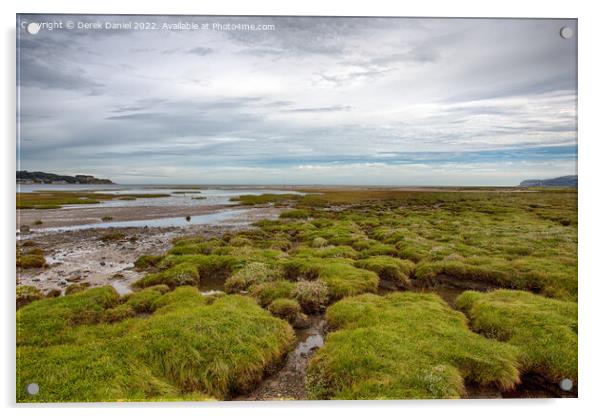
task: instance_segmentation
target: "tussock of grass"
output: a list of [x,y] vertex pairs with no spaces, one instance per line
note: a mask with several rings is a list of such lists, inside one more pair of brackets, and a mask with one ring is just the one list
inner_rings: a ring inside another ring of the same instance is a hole
[[360,257],[360,253],[353,249],[352,247],[344,245],[339,246],[331,246],[316,248],[302,247],[295,250],[291,253],[297,257],[306,257],[329,258],[343,258],[356,259]]
[[304,312],[308,314],[313,314],[321,312],[326,308],[329,300],[328,287],[324,282],[318,280],[312,281],[307,281],[303,280],[296,283],[295,288],[292,293],[292,295],[299,303]]
[[283,212],[280,214],[280,218],[287,219],[305,219],[310,217],[311,215],[309,211],[308,210],[300,209],[294,209],[296,210],[291,210]]
[[404,292],[392,294],[382,297],[369,294],[347,298],[335,304],[328,309],[326,316],[329,327],[334,331],[327,336],[325,344],[310,361],[307,377],[309,396],[314,399],[393,399],[458,398],[465,394],[464,382],[468,381],[483,385],[494,384],[503,389],[510,389],[520,380],[517,365],[517,352],[512,346],[482,337],[470,331],[465,318],[461,313],[454,311],[436,295]]
[[245,260],[229,255],[194,255],[190,254],[182,255],[174,255],[172,254],[162,258],[157,265],[158,258],[147,258],[143,260],[139,259],[139,266],[147,266],[154,263],[160,271],[147,274],[132,285],[135,287],[142,288],[162,284],[164,284],[172,288],[179,286],[188,285],[197,286],[202,279],[213,278],[220,278],[225,279],[231,275],[233,271],[239,268],[244,264]]
[[339,299],[345,296],[349,296],[367,292],[376,292],[378,287],[379,279],[377,274],[367,270],[359,269],[350,264],[350,260],[339,258],[296,257],[282,263],[284,277],[290,280],[314,280],[318,279],[327,285],[329,292],[330,298],[334,300]]
[[46,266],[46,261],[44,256],[39,254],[23,254],[17,255],[16,262],[16,267],[24,269],[37,268],[41,268]]
[[363,256],[398,256],[398,250],[393,246],[387,244],[379,243],[374,243],[365,249],[361,251]]
[[289,322],[289,323],[293,323],[297,317],[301,312],[301,308],[299,304],[296,300],[292,299],[283,298],[279,298],[271,302],[268,307],[269,312],[275,316],[285,320]]
[[75,335],[69,330],[74,326],[102,322],[105,309],[116,306],[119,302],[119,295],[111,286],[104,286],[56,298],[48,298],[33,302],[23,307],[17,311],[17,346],[25,345],[48,346],[67,342]]
[[126,235],[126,234],[120,231],[109,231],[100,237],[100,240],[104,242],[112,242],[119,241],[125,239]]
[[355,267],[372,271],[378,274],[380,279],[392,282],[397,286],[403,288],[407,288],[411,286],[410,276],[413,274],[416,267],[414,263],[408,260],[402,260],[387,256],[375,256],[360,260],[359,260],[354,263]]
[[37,288],[33,286],[25,285],[21,285],[16,287],[16,308],[18,309],[36,300],[42,299],[43,295],[41,291]]
[[158,265],[164,257],[163,255],[141,255],[134,263],[135,268],[140,271],[149,269],[150,268],[158,266]]
[[66,295],[68,295],[83,291],[90,287],[90,283],[88,282],[83,282],[79,283],[74,283],[66,287],[65,292]]
[[520,350],[519,358],[522,371],[537,373],[556,383],[565,378],[577,381],[578,363],[577,324],[577,303],[546,298],[527,292],[507,290],[498,290],[487,293],[468,291],[457,297],[456,304],[469,316],[471,325],[474,329],[485,336],[503,341],[516,346]]
[[312,241],[311,246],[314,248],[320,248],[325,247],[328,245],[328,241],[325,239],[321,237],[315,237]]
[[345,296],[351,296],[368,292],[376,292],[378,287],[379,279],[376,273],[366,270],[355,268],[350,263],[330,261],[321,268],[319,280],[323,281],[328,286],[330,298],[334,300],[339,299]]
[[[224,399],[240,392],[246,392],[260,380],[266,370],[276,365],[290,348],[294,335],[291,326],[258,307],[252,299],[239,296],[225,296],[208,305],[196,288],[184,287],[160,296],[154,303],[156,311],[145,318],[130,318],[114,323],[98,323],[94,320],[73,322],[69,319],[81,313],[84,302],[102,315],[105,309],[111,309],[120,300],[110,288],[93,289],[71,296],[34,302],[18,311],[19,335],[18,339],[17,402],[38,401],[42,402],[184,400]],[[25,393],[26,384],[36,382],[42,387],[38,395],[30,396]],[[40,321],[41,315],[46,315],[55,325]]]
[[274,300],[282,298],[292,298],[295,287],[294,283],[284,280],[276,280],[276,281],[260,283],[251,287],[251,293],[257,300],[261,306],[266,307],[274,301]]
[[235,293],[248,290],[253,285],[268,281],[275,280],[278,274],[278,271],[268,264],[259,262],[252,262],[247,264],[242,268],[238,270],[230,277],[226,281],[224,286],[226,293]]
[[132,293],[124,297],[125,305],[130,306],[135,313],[151,313],[155,311],[157,301],[161,296],[169,291],[169,287],[166,285],[155,285],[157,286],[152,286],[137,292]]
[[166,285],[173,289],[178,286],[182,286],[186,285],[197,286],[200,282],[200,278],[198,269],[194,264],[188,263],[180,263],[166,270],[155,273],[149,273],[134,283],[133,286],[141,288],[158,285]]

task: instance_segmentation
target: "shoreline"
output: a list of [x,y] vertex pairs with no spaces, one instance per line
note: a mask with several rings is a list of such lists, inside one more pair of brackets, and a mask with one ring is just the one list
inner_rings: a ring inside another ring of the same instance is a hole
[[[53,289],[58,289],[63,292],[68,285],[76,283],[88,283],[92,286],[112,285],[121,295],[131,291],[130,285],[145,273],[134,270],[134,261],[143,254],[162,254],[172,246],[172,240],[177,237],[190,236],[198,236],[213,237],[222,235],[227,232],[237,231],[251,227],[253,222],[262,219],[270,219],[277,218],[282,209],[271,207],[265,207],[244,211],[237,207],[241,214],[217,223],[197,225],[192,224],[181,227],[110,227],[110,222],[106,222],[108,228],[87,229],[63,231],[46,231],[42,228],[34,229],[29,233],[17,234],[17,241],[35,240],[36,246],[44,250],[47,266],[43,268],[17,269],[17,285],[29,285],[37,287],[45,293]],[[115,230],[122,232],[125,236],[115,241],[102,241],[102,235]],[[173,217],[173,210],[160,207],[164,209],[163,218]],[[206,215],[219,210],[213,207],[202,207]],[[83,221],[84,218],[73,217],[72,221]],[[83,209],[48,211],[82,211]],[[143,210],[147,207],[134,207]]]
[[[240,206],[223,204],[219,205],[165,206],[142,206],[120,207],[107,207],[100,203],[90,207],[62,208],[42,210],[38,209],[17,209],[17,230],[22,226],[28,226],[32,231],[54,228],[93,224],[106,224],[109,228],[111,222],[141,221],[149,220],[210,214],[231,208],[241,208]],[[106,222],[101,219],[109,214],[112,220]],[[43,223],[38,225],[34,223],[39,220]]]

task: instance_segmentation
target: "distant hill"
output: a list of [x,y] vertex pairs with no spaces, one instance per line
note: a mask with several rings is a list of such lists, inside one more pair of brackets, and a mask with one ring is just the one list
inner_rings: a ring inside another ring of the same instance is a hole
[[73,176],[52,174],[54,173],[39,172],[17,171],[16,174],[16,179],[17,183],[25,184],[32,183],[59,184],[114,184],[110,179],[98,179],[91,175],[77,175]]
[[549,179],[533,179],[522,181],[519,186],[524,187],[578,187],[578,175],[570,175]]

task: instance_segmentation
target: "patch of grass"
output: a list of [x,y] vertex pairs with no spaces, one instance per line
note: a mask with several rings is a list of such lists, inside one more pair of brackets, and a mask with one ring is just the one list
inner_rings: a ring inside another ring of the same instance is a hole
[[290,280],[314,280],[318,279],[327,285],[329,291],[329,295],[332,300],[340,299],[345,296],[349,296],[367,292],[376,292],[379,281],[378,275],[371,271],[355,268],[348,259],[334,258],[296,257],[282,262],[283,273],[284,277]]
[[157,300],[164,294],[169,291],[169,287],[166,285],[155,285],[157,286],[152,286],[137,292],[134,292],[124,297],[125,305],[129,306],[136,313],[152,313],[155,309]]
[[278,276],[280,272],[268,264],[259,262],[251,262],[235,272],[232,276],[227,279],[224,286],[226,293],[235,293],[248,290],[253,285],[273,280],[275,280]]
[[187,285],[196,286],[200,283],[200,276],[197,266],[191,263],[179,263],[168,269],[159,272],[146,274],[145,276],[133,283],[133,287],[143,288],[158,285],[166,285],[171,288]]
[[109,200],[131,198],[129,199],[146,198],[153,198],[168,197],[168,194],[130,194],[132,195],[85,192],[56,191],[35,191],[37,192],[16,193],[16,209],[51,209],[60,208],[65,205],[98,204],[102,201]]
[[65,291],[65,295],[68,295],[84,291],[90,287],[90,283],[88,282],[83,282],[81,283],[75,283],[70,285],[66,287]]
[[371,245],[365,249],[361,251],[364,256],[398,256],[398,250],[394,246],[377,242]]
[[16,308],[18,309],[36,300],[42,299],[44,297],[41,291],[37,288],[33,286],[25,285],[21,285],[16,287]]
[[126,234],[124,232],[118,231],[110,231],[100,236],[102,237],[99,237],[100,240],[106,243],[110,242],[114,242],[122,240],[126,238]]
[[445,302],[436,295],[404,292],[381,296],[369,294],[347,298],[329,307],[326,316],[329,327],[334,331],[327,336],[325,344],[310,361],[307,376],[307,383],[310,399],[413,399],[458,398],[465,394],[464,383],[468,381],[482,385],[496,385],[502,389],[509,389],[519,382],[519,372],[517,368],[517,351],[512,346],[482,337],[470,331],[464,315],[451,309]]
[[235,270],[241,267],[244,263],[244,261],[237,257],[225,254],[223,255],[181,255],[177,256],[169,255],[163,259],[159,266],[161,268],[170,268],[182,263],[187,263],[195,266],[197,269],[201,278],[206,277],[217,277],[226,278]]
[[41,268],[46,266],[46,261],[44,256],[40,254],[21,254],[17,253],[16,264],[17,268],[25,269],[36,268]]
[[360,253],[353,249],[352,247],[344,245],[338,246],[330,246],[317,248],[301,247],[294,250],[291,254],[292,254],[298,257],[305,257],[328,258],[343,258],[356,259],[360,257]]
[[321,260],[315,261],[311,258],[291,258],[282,262],[283,275],[286,279],[295,281],[300,280],[316,280],[320,275],[320,270]]
[[285,320],[289,322],[289,323],[293,323],[297,317],[301,312],[301,308],[299,304],[296,300],[292,299],[284,298],[278,298],[271,302],[267,308],[270,313],[277,317]]
[[375,256],[360,260],[359,260],[354,263],[355,267],[372,271],[378,274],[380,279],[392,282],[397,286],[401,288],[407,288],[411,286],[410,276],[413,274],[416,267],[414,263],[408,260],[402,260],[387,256]]
[[334,300],[347,296],[351,296],[368,292],[376,292],[378,287],[379,279],[377,274],[371,271],[355,268],[351,264],[344,262],[330,261],[321,267],[319,280],[323,281],[328,287],[330,298]]
[[104,216],[100,219],[105,222],[108,221],[112,221],[113,219],[113,217],[111,216]]
[[266,307],[272,303],[275,299],[286,298],[291,299],[293,296],[293,292],[295,288],[295,284],[285,280],[278,280],[270,282],[266,282],[255,285],[250,288],[251,293],[257,300],[257,301],[261,306]]
[[527,292],[507,290],[497,290],[492,292],[484,293],[468,291],[457,297],[456,304],[469,316],[472,328],[485,336],[503,341],[516,346],[520,352],[519,357],[522,372],[533,372],[543,376],[555,384],[566,377],[576,382],[578,373],[578,353],[577,334],[578,330],[577,311],[577,303],[546,298]]
[[37,225],[42,225],[43,223],[43,221],[41,220],[37,220],[32,224]]
[[321,312],[326,308],[329,300],[327,284],[319,280],[311,281],[302,280],[297,282],[293,291],[292,295],[299,303],[304,312],[308,314],[313,314]]
[[299,199],[301,195],[291,194],[271,194],[267,194],[257,195],[241,195],[237,197],[231,198],[231,201],[238,202],[242,205],[257,205],[272,204],[277,206],[281,206],[288,203],[289,204]]
[[116,306],[119,302],[119,294],[109,285],[55,298],[48,298],[33,302],[17,310],[17,346],[27,345],[36,346],[46,346],[64,343],[74,339],[74,334],[69,330],[74,326],[102,322],[105,309]]
[[[224,399],[250,390],[262,377],[265,371],[277,365],[291,347],[294,334],[289,324],[270,315],[249,298],[238,296],[224,296],[209,305],[194,287],[179,288],[159,297],[155,303],[155,312],[143,318],[127,318],[111,324],[88,321],[73,322],[69,319],[80,314],[84,303],[102,315],[103,310],[112,308],[119,300],[115,293],[110,294],[110,302],[98,303],[99,294],[111,292],[106,288],[93,289],[71,296],[37,301],[18,311],[18,329],[17,402],[73,402]],[[35,382],[42,386],[38,395],[30,396],[25,393],[26,384]],[[38,318],[46,316],[45,323]]]
[[152,268],[157,267],[159,263],[163,260],[164,256],[162,255],[141,255],[134,263],[135,268],[140,271],[145,270]]
[[308,210],[300,209],[295,209],[293,210],[285,211],[280,214],[280,218],[285,219],[305,219],[310,217],[311,215],[309,211]]

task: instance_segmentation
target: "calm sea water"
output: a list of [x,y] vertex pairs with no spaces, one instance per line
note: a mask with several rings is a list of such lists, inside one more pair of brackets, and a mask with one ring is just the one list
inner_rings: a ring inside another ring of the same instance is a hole
[[[191,187],[175,186],[171,187],[165,186],[139,185],[59,185],[34,184],[30,185],[17,185],[17,192],[54,191],[71,191],[118,194],[168,194],[168,197],[156,198],[142,198],[130,201],[120,200],[101,201],[101,207],[129,207],[152,206],[199,206],[236,205],[229,199],[242,195],[279,194],[289,193],[294,194],[303,194],[296,191],[284,189],[277,189],[254,187]],[[91,205],[76,205],[66,206],[62,209],[77,209],[89,207]],[[197,199],[201,196],[205,199]]]
[[[289,193],[298,194],[304,193],[286,189],[278,189],[254,187],[203,187],[128,185],[59,185],[34,184],[30,185],[17,185],[17,192],[54,191],[69,191],[103,193],[107,193],[119,195],[132,194],[166,194],[170,196],[158,198],[141,198],[134,200],[117,200],[101,201],[100,204],[88,205],[84,204],[63,206],[63,210],[80,209],[92,206],[96,208],[100,207],[109,209],[114,207],[193,206],[208,206],[237,205],[230,199],[242,195],[281,194]],[[45,231],[63,231],[117,227],[137,227],[141,226],[160,227],[181,226],[205,224],[221,224],[225,222],[241,225],[247,221],[241,218],[249,209],[235,208],[191,217],[190,222],[180,216],[136,221],[110,221],[99,223],[53,228],[41,228]]]

